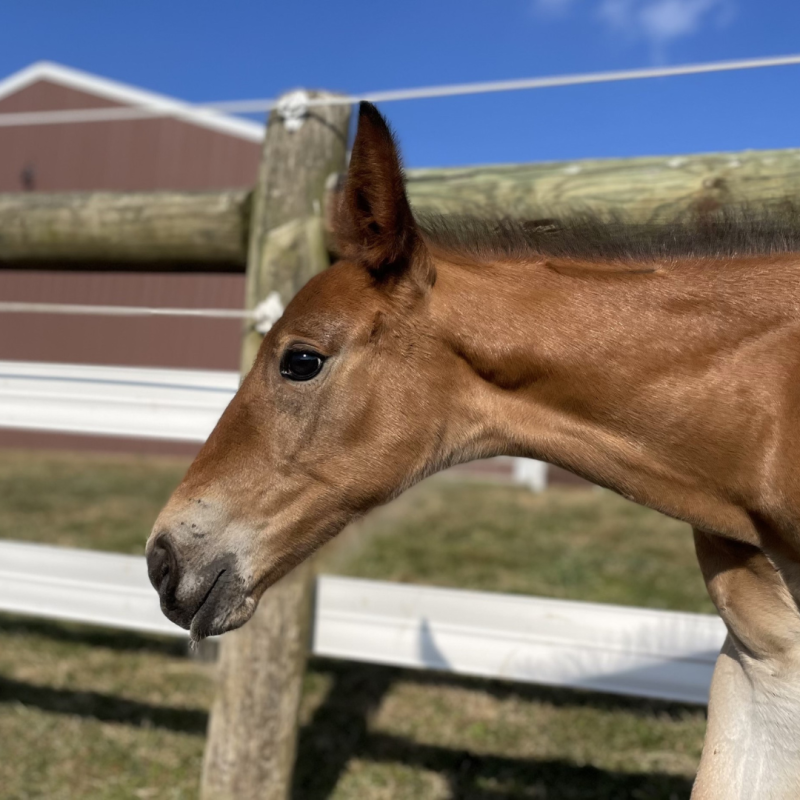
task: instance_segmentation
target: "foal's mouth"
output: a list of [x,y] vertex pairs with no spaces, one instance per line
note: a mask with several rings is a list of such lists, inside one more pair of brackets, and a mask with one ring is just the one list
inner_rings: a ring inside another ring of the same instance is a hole
[[198,616],[214,591],[223,575],[224,575],[227,569],[222,569],[214,579],[203,597],[200,601],[192,616],[192,624]]
[[189,629],[192,641],[197,642],[207,637],[220,635],[240,627],[249,621],[256,609],[259,599],[269,587],[278,582],[292,567],[293,563],[283,563],[272,568],[254,585],[246,586],[239,582],[236,570],[222,569],[212,582],[196,609],[189,624],[184,626]]
[[185,629],[190,630],[192,638],[203,638],[211,634],[210,630],[213,626],[214,620],[219,614],[221,604],[220,600],[226,586],[230,581],[222,580],[229,570],[223,567],[217,573],[198,600],[194,602],[190,600],[181,603],[176,601],[174,587],[169,591],[160,591],[162,612],[174,623]]
[[226,581],[221,580],[229,571],[224,567],[218,573],[197,605],[192,615],[188,626],[192,640],[198,640],[222,631],[216,629],[220,626],[215,625],[215,621],[220,614],[220,606],[225,604],[219,602],[226,588]]

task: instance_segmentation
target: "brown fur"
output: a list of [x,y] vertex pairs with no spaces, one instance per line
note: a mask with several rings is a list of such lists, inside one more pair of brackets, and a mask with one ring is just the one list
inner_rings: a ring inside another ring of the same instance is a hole
[[435,249],[489,261],[508,258],[531,260],[539,256],[551,256],[559,258],[643,263],[684,258],[720,259],[740,256],[800,252],[800,212],[791,201],[780,201],[767,208],[727,207],[706,215],[647,223],[630,222],[622,215],[605,215],[587,212],[558,219],[544,217],[525,219],[461,216],[426,215],[419,219],[420,229],[427,243]]
[[[793,228],[782,223],[715,222],[694,236],[692,227],[646,228],[603,226],[595,221],[571,224],[416,223],[410,213],[394,142],[380,114],[364,106],[339,219],[343,261],[307,284],[266,337],[254,367],[154,527],[147,549],[151,573],[166,613],[200,637],[244,624],[266,588],[356,517],[440,468],[481,456],[504,454],[544,459],[695,526],[700,566],[730,634],[713,681],[708,738],[694,795],[697,800],[744,798],[779,800],[800,797],[800,340],[800,257]],[[287,380],[278,369],[288,349],[310,349],[327,359],[320,376],[304,383]]]

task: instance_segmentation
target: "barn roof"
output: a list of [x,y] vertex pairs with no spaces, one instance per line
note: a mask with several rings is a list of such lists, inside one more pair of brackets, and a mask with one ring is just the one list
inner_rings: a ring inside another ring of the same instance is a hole
[[262,141],[264,134],[264,126],[257,122],[217,112],[202,111],[185,102],[160,94],[51,62],[41,60],[0,81],[0,100],[28,86],[41,81],[46,81],[95,95],[122,105],[137,106],[155,106],[168,112],[170,116],[186,122],[251,141]]

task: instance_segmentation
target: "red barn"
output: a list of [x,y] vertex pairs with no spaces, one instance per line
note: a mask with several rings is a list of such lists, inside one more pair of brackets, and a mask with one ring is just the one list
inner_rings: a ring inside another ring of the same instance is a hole
[[[255,184],[264,128],[260,123],[231,116],[199,112],[181,101],[52,63],[40,62],[0,81],[0,114],[6,113],[144,106],[158,106],[169,112],[167,116],[140,119],[0,127],[0,192],[207,190],[250,187]],[[0,314],[0,361],[61,363],[230,370],[238,369],[241,324],[235,320]],[[63,270],[32,269],[0,263],[0,299],[11,301],[176,307],[243,308],[244,273],[211,273],[206,269],[175,272],[86,268]],[[0,429],[0,446],[59,446],[182,452],[196,449],[189,445]]]
[[[165,116],[111,121],[0,126],[0,192],[204,190],[248,188],[255,184],[265,126],[250,120],[200,111],[179,100],[43,61],[0,81],[0,114],[9,113],[147,106],[157,106],[169,113]],[[241,325],[237,320],[169,318],[144,318],[34,314],[0,314],[0,362],[13,363],[6,371],[11,382],[37,363],[234,371],[238,369]],[[103,269],[93,265],[67,271],[24,268],[0,263],[0,299],[8,301],[161,307],[242,308],[244,301],[244,271],[211,273],[206,268],[176,272],[148,271],[141,268]],[[195,444],[111,435],[86,436],[4,427],[0,418],[0,447],[57,447],[193,454],[199,447]],[[543,466],[517,459],[518,478],[537,487],[545,481]],[[465,468],[506,478],[511,472],[512,459],[495,459]],[[24,409],[28,398],[12,396],[7,409]],[[33,376],[60,381],[69,369],[57,375]],[[210,383],[229,380],[211,376]]]

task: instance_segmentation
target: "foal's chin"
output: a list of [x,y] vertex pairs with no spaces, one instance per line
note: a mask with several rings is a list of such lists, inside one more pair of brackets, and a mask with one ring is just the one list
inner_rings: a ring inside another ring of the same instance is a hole
[[241,581],[237,587],[235,575],[229,590],[218,592],[212,589],[207,598],[193,615],[188,627],[191,639],[196,642],[211,636],[217,636],[239,628],[249,621],[255,613],[260,599],[267,590],[291,570],[294,564],[283,563],[272,568],[248,587]]
[[225,604],[216,604],[208,609],[204,607],[198,611],[192,619],[189,627],[190,637],[193,642],[198,642],[210,636],[217,636],[236,629],[245,624],[254,614],[259,601],[250,595],[237,599],[233,598]]

